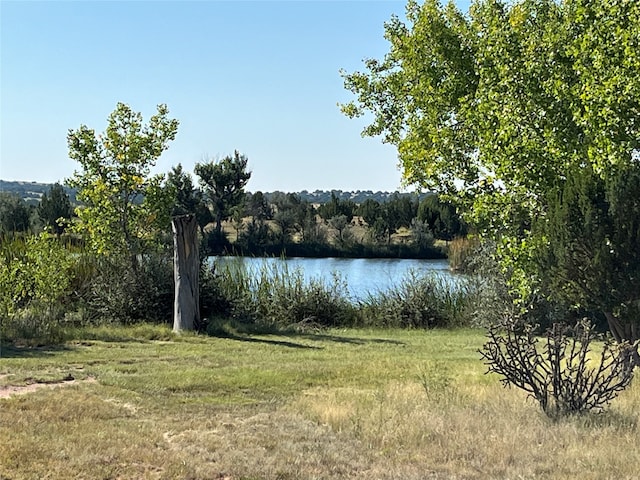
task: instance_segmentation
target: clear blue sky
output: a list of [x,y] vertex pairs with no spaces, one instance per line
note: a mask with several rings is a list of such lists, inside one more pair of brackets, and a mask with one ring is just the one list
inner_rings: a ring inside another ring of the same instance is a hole
[[[375,139],[360,137],[365,120],[350,120],[341,114],[336,104],[353,98],[344,88],[339,70],[362,70],[364,57],[381,58],[389,49],[383,37],[383,25],[394,13],[404,19],[405,1],[199,1],[195,2],[107,1],[41,2],[0,0],[1,37],[0,112],[0,179],[53,182],[70,177],[77,165],[67,157],[66,132],[84,124],[102,133],[107,118],[120,100],[143,114],[145,121],[154,113],[156,104],[167,103],[171,116],[180,120],[178,136],[158,162],[155,172],[166,172],[179,162],[191,173],[196,162],[219,158],[236,150],[248,156],[252,175],[249,191],[354,190],[398,190],[401,180],[394,148]],[[456,0],[459,7],[467,11],[469,0]]]

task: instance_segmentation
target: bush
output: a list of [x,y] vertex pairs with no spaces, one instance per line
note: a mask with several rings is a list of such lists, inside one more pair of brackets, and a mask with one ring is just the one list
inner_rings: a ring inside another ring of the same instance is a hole
[[163,322],[170,322],[173,314],[174,289],[173,280],[173,265],[171,256],[167,252],[147,255],[140,258],[136,269],[132,268],[131,264],[127,259],[103,257],[95,260],[95,276],[88,285],[83,299],[88,316],[93,323],[101,323],[110,322],[128,324],[144,321]]
[[454,284],[444,278],[434,275],[420,276],[414,272],[410,272],[397,287],[384,291],[370,294],[368,298],[360,302],[360,321],[361,325],[384,327],[419,328],[450,327],[470,325],[473,318],[473,306],[477,297],[476,284],[464,281]]
[[0,309],[0,330],[4,339],[39,339],[46,340],[55,336],[56,332],[62,325],[65,319],[65,307],[71,294],[71,274],[74,258],[55,236],[45,233],[25,238],[3,239],[0,245]]
[[[216,301],[221,308],[228,308],[234,318],[241,319],[281,328],[299,328],[312,325],[320,327],[352,325],[355,321],[355,310],[348,297],[347,285],[336,275],[330,285],[316,279],[306,283],[300,270],[289,272],[286,266],[270,265],[263,265],[259,271],[247,271],[239,260],[238,264],[227,264],[217,272],[218,277],[214,287],[219,289],[220,295]],[[204,291],[202,295],[211,295]]]
[[610,338],[605,339],[600,351],[600,360],[591,368],[593,342],[599,338],[591,322],[584,320],[571,327],[557,323],[547,330],[542,339],[536,335],[536,328],[519,322],[509,321],[489,329],[488,339],[481,352],[490,372],[496,373],[502,377],[501,381],[506,386],[512,385],[522,389],[539,402],[542,409],[548,416],[553,418],[595,410],[601,410],[631,383],[633,372],[632,359],[637,353],[637,345],[614,344]]

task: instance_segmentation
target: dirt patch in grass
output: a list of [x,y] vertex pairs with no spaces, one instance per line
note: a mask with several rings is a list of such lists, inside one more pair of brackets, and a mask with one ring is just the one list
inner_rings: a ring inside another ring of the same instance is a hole
[[[0,385],[0,399],[5,398],[9,398],[16,395],[22,395],[32,393],[38,390],[47,388],[50,389],[74,385],[80,383],[95,383],[96,379],[92,377],[80,380],[78,380],[70,375],[58,380],[53,380],[41,381],[34,379],[29,379],[26,385]],[[0,375],[0,380],[8,379],[9,375]]]

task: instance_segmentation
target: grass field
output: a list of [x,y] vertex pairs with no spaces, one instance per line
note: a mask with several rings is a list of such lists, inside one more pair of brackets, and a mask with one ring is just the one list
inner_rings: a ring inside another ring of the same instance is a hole
[[[522,391],[502,389],[496,377],[488,376],[477,352],[484,340],[480,331],[330,330],[312,334],[248,335],[229,333],[224,339],[189,335],[176,337],[167,329],[152,326],[118,327],[79,331],[63,347],[3,348],[0,360],[0,391],[10,396],[0,399],[0,479],[82,478],[127,479],[321,479],[610,478],[637,478],[640,471],[639,422],[640,389],[636,383],[619,397],[605,413],[551,422]],[[19,392],[20,387],[32,385],[30,393]]]

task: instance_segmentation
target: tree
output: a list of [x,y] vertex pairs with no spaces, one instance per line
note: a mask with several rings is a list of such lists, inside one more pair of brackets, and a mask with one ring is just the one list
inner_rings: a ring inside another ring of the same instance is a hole
[[2,233],[17,232],[23,232],[28,230],[30,226],[30,214],[29,207],[23,199],[16,195],[4,192],[0,192],[0,230]]
[[44,193],[37,208],[38,215],[46,228],[50,228],[52,232],[58,235],[62,234],[66,228],[65,221],[70,221],[72,214],[72,209],[69,197],[65,192],[63,188],[59,183],[55,183],[50,189],[48,194]]
[[373,225],[376,219],[382,215],[381,210],[381,205],[378,201],[369,198],[359,205],[356,211],[356,214],[362,217],[362,218],[369,226]]
[[503,267],[511,272],[511,284],[522,298],[536,294],[541,287],[535,251],[540,242],[531,228],[532,220],[545,217],[550,207],[548,198],[575,170],[588,165],[604,182],[616,177],[616,168],[636,163],[640,144],[640,57],[634,53],[640,43],[640,2],[585,0],[523,0],[509,3],[499,0],[475,0],[467,18],[451,3],[442,8],[437,0],[428,0],[421,6],[412,0],[407,4],[407,24],[394,16],[384,27],[390,50],[382,60],[366,59],[367,72],[343,73],[346,88],[356,94],[356,100],[342,106],[344,113],[352,117],[371,112],[374,121],[364,129],[363,135],[382,135],[383,141],[396,146],[406,181],[444,195],[462,206],[466,217],[484,236],[494,238]]
[[153,246],[159,232],[168,230],[171,198],[161,186],[163,175],[150,175],[151,168],[177,134],[178,120],[168,118],[168,108],[160,104],[147,125],[143,125],[142,116],[123,103],[119,103],[109,117],[105,134],[97,135],[94,130],[82,125],[76,131],[70,130],[68,136],[69,156],[80,164],[80,168],[67,183],[78,190],[78,199],[82,204],[77,210],[80,221],[76,227],[79,232],[86,234],[90,245],[100,254],[112,254],[128,256],[135,270],[137,263],[137,256]]
[[438,239],[451,240],[455,237],[465,233],[465,229],[457,212],[455,206],[450,202],[442,201],[438,195],[432,194],[427,196],[420,202],[417,212],[417,219],[427,224],[429,228]]
[[345,232],[350,224],[345,214],[340,214],[330,218],[328,221],[329,226],[334,229],[337,233],[337,239],[340,245],[344,244],[345,236]]
[[179,164],[168,173],[165,185],[170,190],[171,194],[174,198],[173,206],[171,212],[172,216],[194,214],[201,234],[204,238],[204,229],[213,219],[210,211],[205,203],[202,191],[194,187],[191,175],[183,171],[182,165]]
[[247,192],[246,197],[247,208],[249,215],[259,220],[267,220],[272,218],[273,213],[271,207],[268,202],[264,195],[260,190],[252,194],[248,193]]
[[245,209],[243,204],[240,204],[233,207],[231,211],[231,216],[232,224],[236,232],[236,242],[239,240],[240,233],[244,226]]
[[640,210],[640,164],[634,164],[616,167],[617,172],[604,181],[587,166],[570,175],[563,186],[551,193],[550,206],[547,216],[534,222],[533,227],[541,241],[537,253],[537,259],[541,268],[541,275],[547,289],[556,300],[563,301],[576,308],[599,310],[604,314],[614,338],[619,342],[626,340],[633,343],[640,339],[637,321],[640,316]]
[[318,209],[318,213],[323,219],[327,220],[338,215],[345,215],[350,223],[357,207],[356,207],[355,203],[350,200],[342,200],[333,192],[331,192],[331,197],[329,201],[321,205]]
[[233,156],[227,156],[217,162],[212,161],[196,164],[194,171],[199,178],[204,191],[205,196],[213,210],[213,215],[215,223],[215,232],[216,238],[220,238],[222,231],[222,221],[230,217],[233,207],[241,204],[244,196],[244,189],[251,176],[251,172],[247,171],[248,158],[235,151]]
[[384,206],[387,211],[387,215],[391,227],[394,232],[401,227],[409,227],[412,221],[416,216],[417,208],[417,204],[412,201],[408,196],[401,196],[395,193]]

